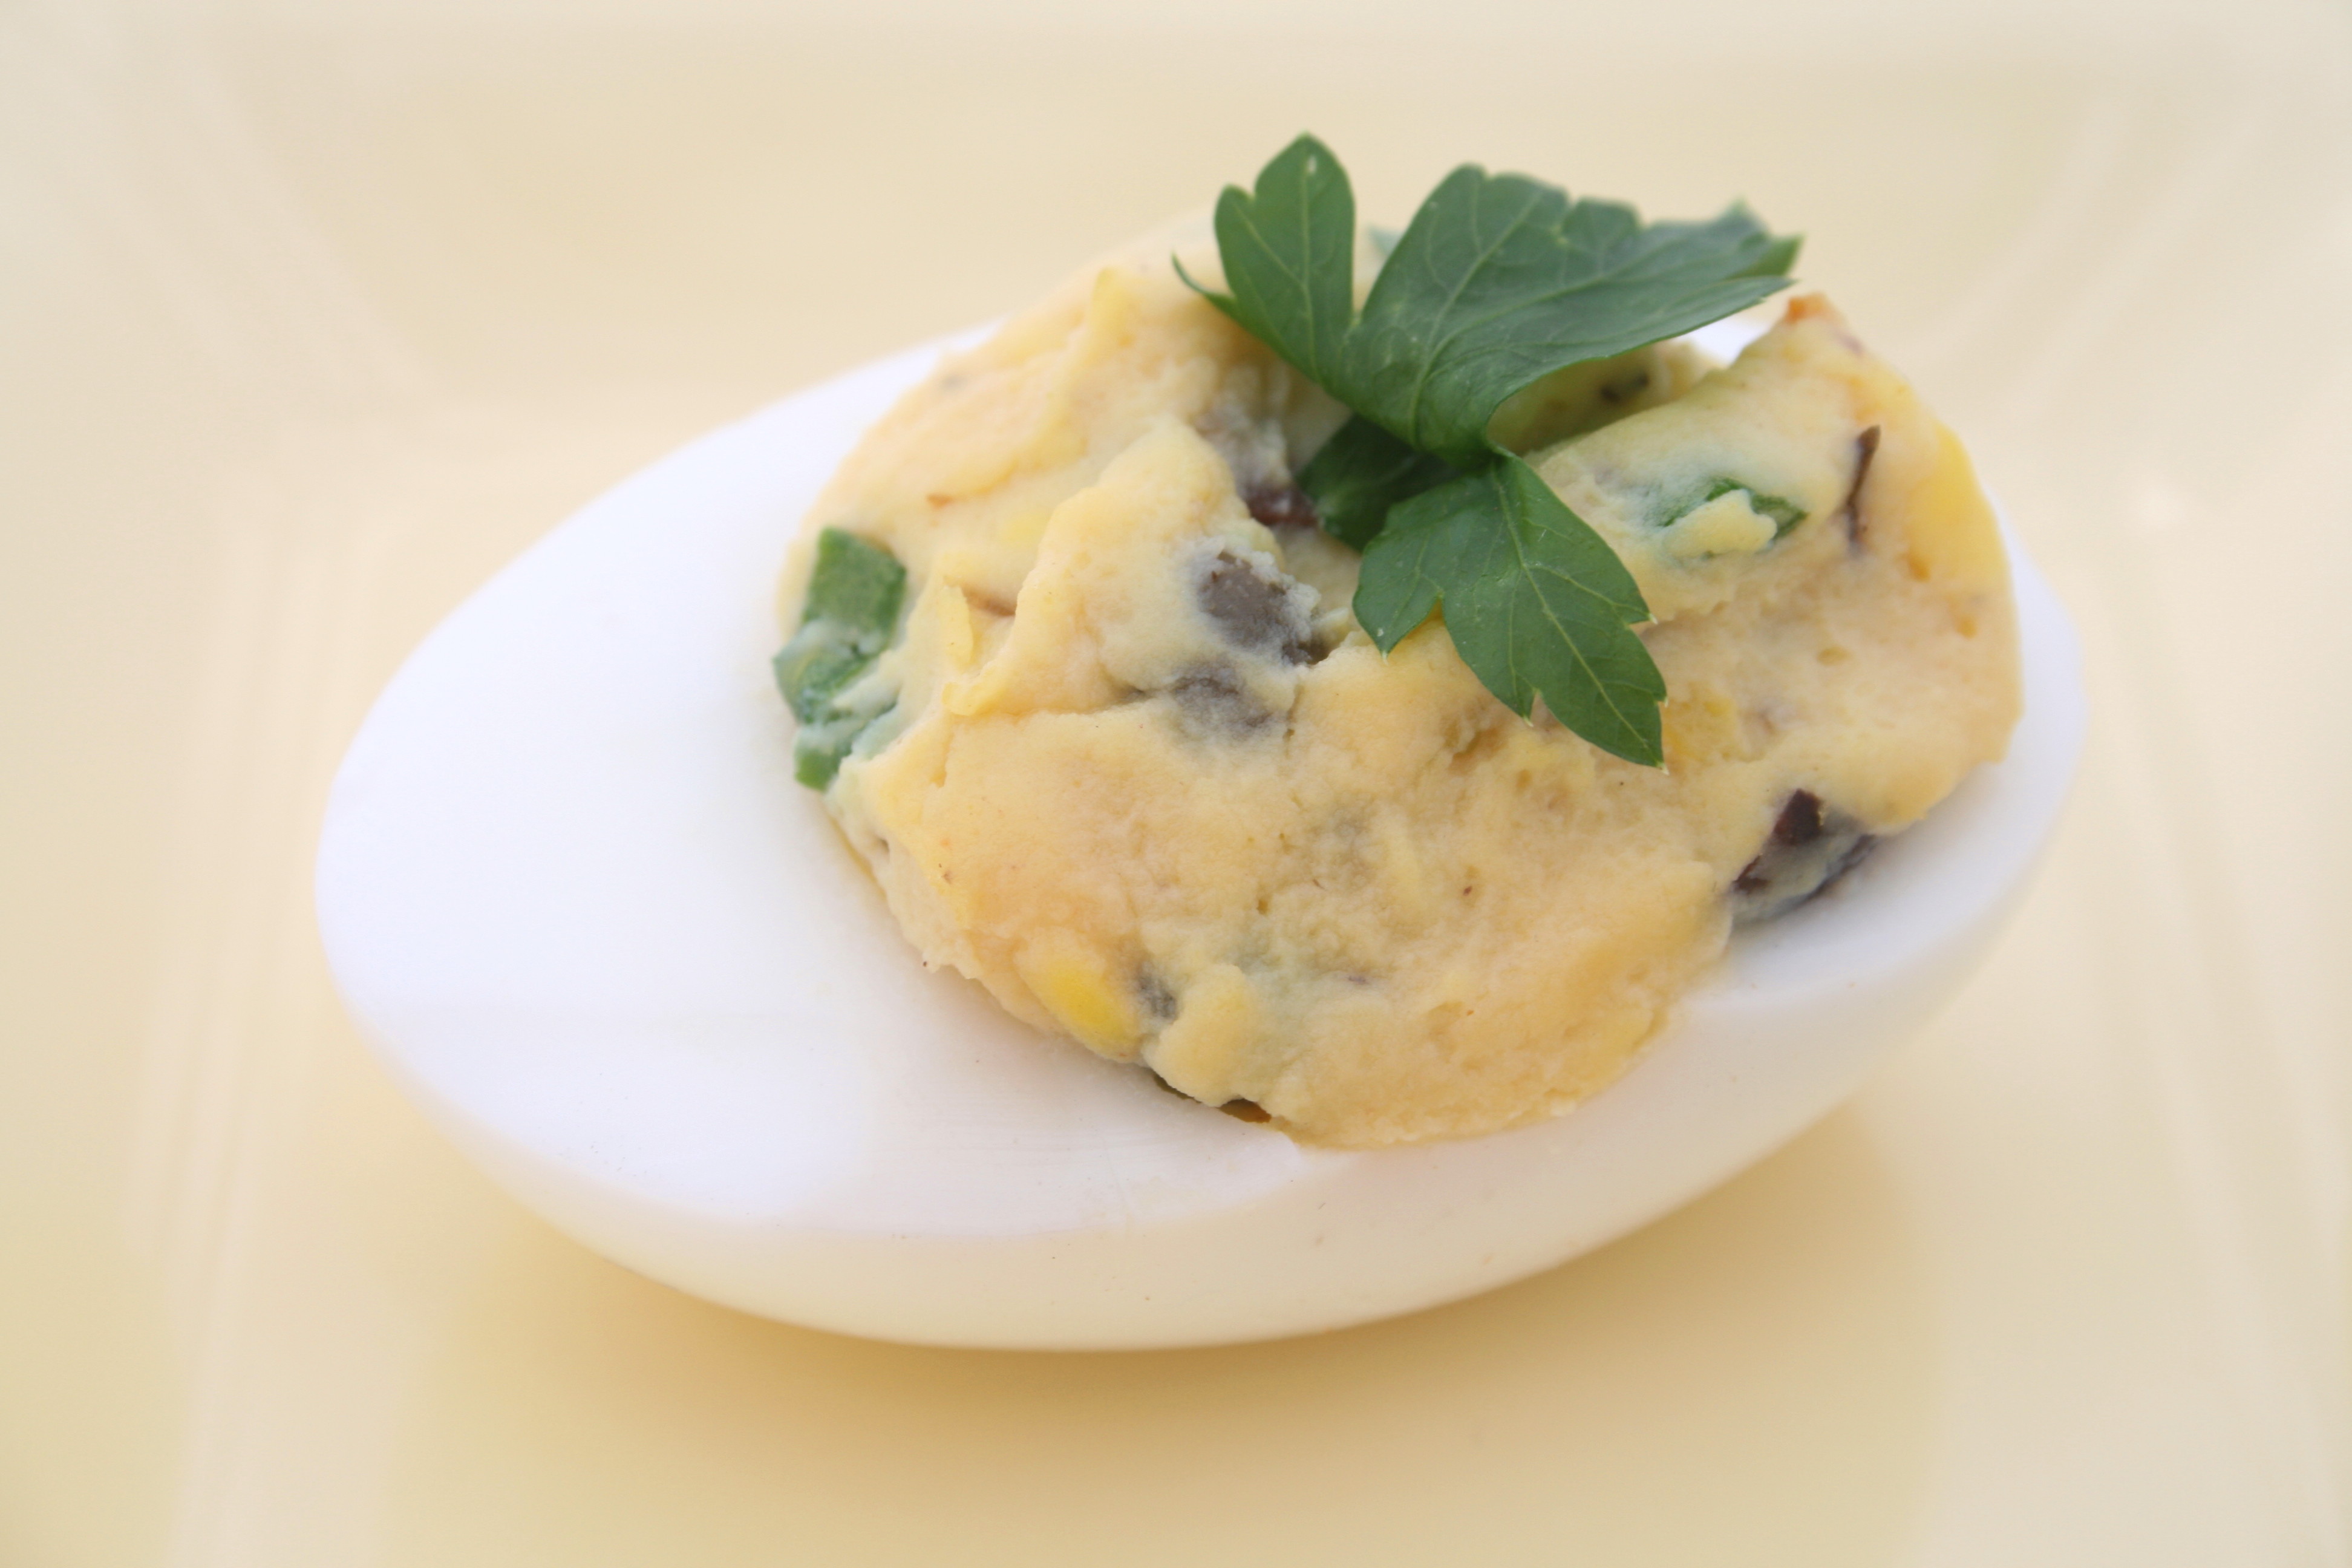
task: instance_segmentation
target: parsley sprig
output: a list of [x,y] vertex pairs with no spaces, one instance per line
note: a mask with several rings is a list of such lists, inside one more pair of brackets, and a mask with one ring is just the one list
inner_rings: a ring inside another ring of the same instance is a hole
[[1339,159],[1314,136],[1302,136],[1264,167],[1252,192],[1228,186],[1216,206],[1215,228],[1229,293],[1192,285],[1354,415],[1298,473],[1329,532],[1365,552],[1354,611],[1385,653],[1442,605],[1456,650],[1490,691],[1525,718],[1538,698],[1562,723],[1605,751],[1641,764],[1661,763],[1664,679],[1633,628],[1650,614],[1630,574],[1604,542],[1528,465],[1488,436],[1495,412],[1513,395],[1563,367],[1621,354],[1724,318],[1787,286],[1799,240],[1773,236],[1739,205],[1707,222],[1643,224],[1631,206],[1583,198],[1522,176],[1458,167],[1424,201],[1376,277],[1360,314],[1354,306],[1355,202]]

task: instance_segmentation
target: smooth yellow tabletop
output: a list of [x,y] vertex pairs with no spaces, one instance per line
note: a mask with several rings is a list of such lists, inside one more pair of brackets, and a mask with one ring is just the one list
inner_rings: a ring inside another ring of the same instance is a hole
[[[2318,1],[1571,5],[1556,0],[909,3],[13,0],[0,5],[0,1563],[14,1568],[838,1564],[2309,1565],[2352,1554],[2350,921],[2352,744],[2352,12]],[[310,869],[327,780],[373,696],[440,615],[567,511],[685,439],[836,370],[1024,303],[1092,253],[1209,198],[1309,126],[1346,156],[1370,214],[1397,219],[1454,162],[1520,168],[1680,216],[1741,196],[1808,240],[1804,268],[1963,435],[2084,632],[2095,717],[2083,780],[2049,865],[1988,969],[1848,1109],[1728,1187],[1604,1252],[1476,1301],[1328,1337],[1209,1352],[1068,1356],[913,1350],[781,1327],[695,1301],[596,1258],[514,1205],[432,1134],[369,1058],[332,996],[311,922]]]

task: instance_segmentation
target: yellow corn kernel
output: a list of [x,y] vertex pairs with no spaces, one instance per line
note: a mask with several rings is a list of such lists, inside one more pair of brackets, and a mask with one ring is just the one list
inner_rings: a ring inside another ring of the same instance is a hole
[[1099,951],[1071,931],[1056,930],[1045,932],[1024,944],[1014,964],[1021,980],[1064,1030],[1099,1054],[1124,1061],[1134,1058],[1142,1031],[1142,1021],[1124,973],[1115,970]]

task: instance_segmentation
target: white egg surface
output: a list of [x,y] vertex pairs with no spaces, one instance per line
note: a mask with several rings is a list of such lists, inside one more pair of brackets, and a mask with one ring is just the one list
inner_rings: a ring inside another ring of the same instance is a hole
[[516,1197],[588,1246],[644,1274],[741,1310],[815,1327],[908,1342],[1014,1348],[1127,1348],[1231,1342],[1334,1328],[1463,1297],[1553,1265],[1662,1214],[1763,1156],[1831,1108],[1960,984],[2016,896],[2060,809],[2083,728],[2075,656],[2062,610],[2011,542],[2026,704],[2008,752],[1811,904],[1739,933],[1624,1077],[1565,1116],[1505,1133],[1390,1150],[1318,1149],[1169,1093],[1145,1074],[1046,1037],[961,976],[925,970],[815,796],[793,782],[792,724],[772,686],[776,580],[799,521],[863,431],[937,363],[937,345],[870,366],[712,435],[625,483],[563,525],[459,608],[415,654],[371,713],[335,784],[320,854],[317,904],[330,962],[352,1014],[410,1096],[455,1142]]

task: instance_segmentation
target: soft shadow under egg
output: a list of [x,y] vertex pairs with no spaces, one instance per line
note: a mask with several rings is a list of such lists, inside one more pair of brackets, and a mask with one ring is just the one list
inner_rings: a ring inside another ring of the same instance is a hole
[[[1048,1541],[1065,1556],[1143,1565],[1216,1560],[1751,1562],[1887,1562],[1899,1555],[1927,1481],[1937,1350],[1929,1292],[1912,1229],[1864,1115],[1846,1110],[1706,1199],[1587,1258],[1455,1306],[1326,1335],[1237,1347],[1072,1355],[895,1347],[773,1324],[693,1300],[600,1261],[535,1226],[518,1229],[449,1332],[395,1448],[388,1516],[403,1521],[402,1560],[474,1563],[483,1541],[582,1564],[629,1560],[629,1531],[657,1526],[671,1560],[724,1562],[751,1537],[868,1562],[1009,1562]],[[876,1511],[877,1476],[906,1506]],[[451,1449],[452,1430],[484,1440]]]

